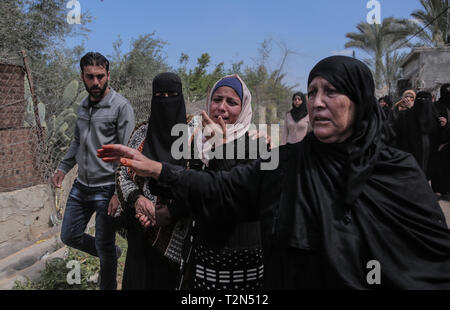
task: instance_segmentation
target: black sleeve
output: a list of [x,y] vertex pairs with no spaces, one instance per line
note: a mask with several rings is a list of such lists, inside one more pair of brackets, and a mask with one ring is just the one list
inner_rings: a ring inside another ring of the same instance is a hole
[[439,143],[447,143],[450,139],[450,124],[447,123],[447,125],[441,128],[439,136]]
[[[262,174],[260,170],[260,160],[255,160],[248,163],[238,165],[229,171],[220,171],[216,172],[208,171],[199,171],[189,170],[179,166],[163,163],[161,173],[158,181],[160,185],[171,188],[171,197],[174,201],[170,207],[171,214],[185,214],[186,209],[195,214],[222,216],[239,220],[248,217],[249,214],[255,214],[259,213],[258,204],[259,206],[261,196],[259,190]],[[183,207],[185,210],[178,209]]]

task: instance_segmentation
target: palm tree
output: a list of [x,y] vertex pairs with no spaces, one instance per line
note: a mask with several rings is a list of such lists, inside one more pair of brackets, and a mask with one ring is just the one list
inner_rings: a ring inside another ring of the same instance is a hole
[[[381,88],[383,83],[382,79],[383,71],[383,57],[386,53],[390,53],[393,45],[398,42],[404,40],[407,36],[411,34],[411,24],[409,21],[392,17],[384,18],[381,24],[370,24],[366,22],[362,22],[357,25],[358,32],[347,33],[346,36],[349,40],[345,45],[346,48],[354,47],[362,50],[369,54],[372,58],[369,62],[374,64],[375,74],[375,80],[377,88]],[[401,48],[405,46],[396,46],[395,49]]]
[[395,92],[396,86],[396,81],[400,78],[401,74],[401,68],[400,66],[406,57],[408,53],[399,53],[395,51],[391,53],[386,53],[385,57],[385,61],[383,69],[384,79],[388,87],[388,94],[391,95]]
[[449,0],[419,0],[423,7],[423,10],[416,10],[410,15],[420,23],[415,27],[418,29],[430,24],[426,30],[421,32],[419,36],[423,41],[424,43],[433,46],[443,45],[446,41],[449,29]]

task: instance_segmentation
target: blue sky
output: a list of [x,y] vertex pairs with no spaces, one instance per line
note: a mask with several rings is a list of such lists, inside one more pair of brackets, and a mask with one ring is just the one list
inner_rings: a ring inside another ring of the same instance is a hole
[[[123,51],[128,52],[131,41],[146,33],[155,32],[157,37],[168,42],[164,50],[166,54],[168,64],[176,68],[181,52],[190,55],[190,66],[194,66],[198,57],[205,52],[210,53],[212,65],[224,62],[227,69],[232,63],[242,60],[251,66],[257,56],[260,43],[269,38],[274,43],[270,65],[273,69],[278,66],[280,59],[280,49],[276,42],[282,42],[297,54],[290,55],[286,64],[287,80],[289,85],[299,84],[298,89],[305,90],[308,73],[320,59],[344,50],[345,34],[356,30],[356,26],[360,21],[365,21],[370,9],[366,8],[368,0],[235,0],[134,0],[130,1],[116,0],[79,0],[82,12],[87,10],[95,18],[89,26],[91,30],[87,39],[73,38],[66,41],[69,47],[82,43],[87,51],[93,50],[112,55],[112,43],[120,35],[123,42]],[[381,4],[381,18],[392,16],[400,18],[409,18],[411,12],[421,7],[418,0],[378,0]],[[356,57],[364,57],[363,52],[356,50]]]

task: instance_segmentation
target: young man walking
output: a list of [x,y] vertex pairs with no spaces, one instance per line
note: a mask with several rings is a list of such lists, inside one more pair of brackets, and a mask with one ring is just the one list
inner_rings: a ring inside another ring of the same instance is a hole
[[[134,113],[130,102],[107,85],[110,78],[109,62],[103,55],[93,52],[89,52],[80,60],[81,78],[89,95],[80,103],[74,136],[67,153],[61,162],[52,178],[53,186],[60,187],[65,175],[78,163],[78,174],[68,198],[61,230],[61,239],[63,243],[69,246],[99,257],[100,261],[100,290],[112,290],[116,289],[117,260],[121,253],[121,249],[115,246],[115,232],[111,218],[108,214],[108,209],[116,209],[118,201],[115,191],[115,172],[117,165],[106,163],[96,156],[97,150],[104,144],[118,143],[126,145],[135,126]],[[94,212],[96,213],[95,224],[95,237],[85,233],[87,225]]]

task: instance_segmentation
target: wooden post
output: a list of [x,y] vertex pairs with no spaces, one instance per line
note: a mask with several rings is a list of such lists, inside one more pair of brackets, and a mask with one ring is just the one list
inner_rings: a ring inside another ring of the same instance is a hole
[[31,71],[29,67],[28,59],[24,50],[21,51],[22,55],[25,69],[31,92],[34,109],[34,113],[36,124],[40,133],[40,135],[43,133],[42,126],[40,122],[39,112],[38,107],[38,102],[34,87]]
[[[37,128],[38,144],[42,148],[37,150],[37,155],[41,157],[42,162],[35,162],[40,168],[41,175],[44,179],[50,163],[50,159],[48,155],[48,151],[46,143],[45,134],[42,125],[40,121],[38,106],[38,101],[33,82],[31,71],[29,65],[28,58],[24,49],[20,52],[22,53],[23,60],[28,82],[29,82],[30,91],[32,96],[32,100],[34,108],[34,114]],[[41,165],[44,164],[44,167]]]

